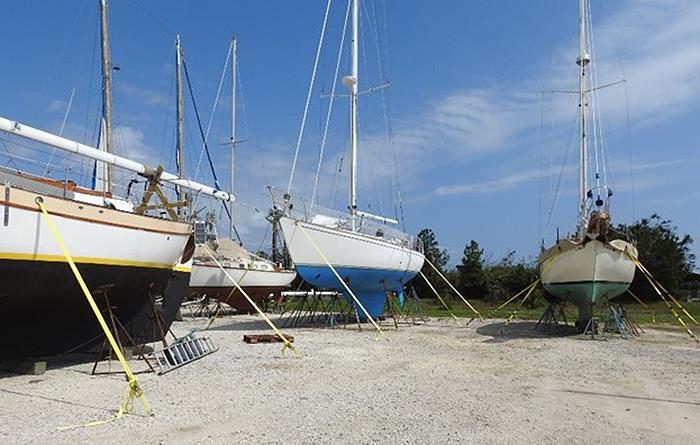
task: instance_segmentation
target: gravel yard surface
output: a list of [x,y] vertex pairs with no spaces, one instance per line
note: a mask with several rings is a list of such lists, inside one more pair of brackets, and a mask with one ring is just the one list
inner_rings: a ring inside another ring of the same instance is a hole
[[[385,322],[386,339],[376,340],[370,329],[283,329],[295,337],[300,354],[280,353],[280,344],[244,344],[242,334],[268,333],[258,316],[239,316],[220,319],[206,332],[220,348],[216,353],[163,376],[140,374],[138,378],[156,415],[151,417],[142,416],[142,408],[114,423],[59,432],[58,427],[109,418],[122,399],[126,385],[121,375],[89,375],[93,363],[49,363],[49,370],[42,376],[0,374],[0,443],[76,444],[81,443],[213,444],[422,443],[679,443],[698,443],[700,435],[700,350],[682,331],[647,328],[644,337],[629,341],[615,337],[593,341],[576,336],[555,338],[534,336],[532,322],[515,322],[508,327],[504,337],[495,338],[502,322],[493,319],[460,328],[448,319],[432,319],[427,325],[394,327]],[[205,319],[188,319],[173,326],[179,335],[207,325]],[[143,362],[132,360],[134,370],[145,369]],[[107,370],[107,362],[100,364],[99,370]]]

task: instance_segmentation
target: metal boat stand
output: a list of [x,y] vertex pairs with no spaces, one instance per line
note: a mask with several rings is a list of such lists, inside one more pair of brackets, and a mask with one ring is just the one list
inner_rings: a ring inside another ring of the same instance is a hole
[[[147,365],[151,373],[156,371],[146,356],[145,351],[145,345],[137,345],[133,338],[128,332],[122,323],[114,313],[114,307],[110,304],[108,292],[113,286],[113,284],[101,286],[92,292],[95,297],[102,296],[104,299],[106,306],[103,312],[106,312],[106,318],[109,322],[116,341],[123,355],[125,351],[121,340],[122,336],[128,340],[134,351],[138,353],[138,358],[143,360]],[[92,368],[91,375],[102,374],[112,374],[111,369],[112,352],[109,348],[107,338],[104,338]],[[98,364],[105,355],[105,348],[107,348],[108,368],[109,370],[105,372],[97,372]]]
[[644,332],[640,325],[635,322],[627,313],[622,304],[616,304],[608,303],[608,309],[610,314],[604,325],[603,331],[603,335],[610,332],[619,334],[622,338],[626,339],[641,336]]
[[567,318],[564,309],[566,305],[566,301],[557,301],[555,302],[550,302],[535,326],[534,330],[547,334],[551,334],[555,333],[563,326],[569,326]]
[[401,305],[395,292],[386,290],[385,312],[392,318],[395,328],[398,329],[400,323],[408,326],[426,323],[427,316],[422,309],[414,288],[410,286],[405,295],[403,305]]
[[360,320],[354,305],[348,304],[343,295],[337,292],[312,291],[284,292],[283,296],[290,299],[284,305],[290,310],[284,310],[279,316],[284,319],[282,326],[287,328],[294,327],[318,327],[335,328],[339,326],[346,327],[349,319]]

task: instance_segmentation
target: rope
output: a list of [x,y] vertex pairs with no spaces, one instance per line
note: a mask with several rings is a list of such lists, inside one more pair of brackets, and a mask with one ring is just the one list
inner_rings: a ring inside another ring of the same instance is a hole
[[425,280],[429,287],[434,293],[440,302],[445,308],[449,313],[453,319],[454,319],[458,326],[462,327],[458,317],[451,311],[449,307],[422,271],[419,271],[420,276]]
[[335,97],[339,71],[344,45],[348,20],[350,11],[351,0],[349,0],[347,8],[339,47],[334,76],[334,80],[331,92],[321,144],[317,168],[310,205],[313,206],[316,201],[317,191],[321,168],[324,153],[326,144],[328,131]]
[[74,261],[58,229],[55,225],[48,212],[41,197],[37,197],[35,201],[39,207],[50,231],[59,246],[66,261],[69,265],[91,308],[122,367],[126,375],[128,384],[128,393],[115,416],[110,419],[99,421],[91,422],[84,425],[78,425],[59,428],[59,430],[73,429],[85,426],[94,426],[109,423],[121,418],[123,414],[132,412],[134,399],[139,398],[147,415],[154,415],[139,385],[135,375],[132,372],[107,324],[102,315]]
[[310,101],[316,76],[317,69],[327,25],[328,18],[332,0],[328,0],[326,8],[318,44],[309,87],[305,105],[300,129],[297,141],[287,190],[287,194],[290,194],[299,153],[303,137]]
[[365,308],[346,283],[341,277],[317,244],[306,231],[302,225],[296,222],[296,224],[322,259],[329,267],[338,280],[351,296],[356,304],[361,310],[377,331],[378,335],[384,336],[384,333],[367,311]]
[[425,260],[437,273],[448,285],[462,300],[479,318],[483,322],[483,319],[482,315],[469,303],[467,299],[462,296],[462,295],[451,283],[442,273],[439,269],[434,266],[426,256]]
[[270,327],[279,338],[283,341],[284,345],[282,351],[283,353],[286,349],[290,349],[293,351],[298,353],[298,351],[294,345],[283,335],[269,318],[265,314],[239,284],[228,272],[215,257],[211,251],[207,246],[204,246],[205,250],[214,262],[241,293]]

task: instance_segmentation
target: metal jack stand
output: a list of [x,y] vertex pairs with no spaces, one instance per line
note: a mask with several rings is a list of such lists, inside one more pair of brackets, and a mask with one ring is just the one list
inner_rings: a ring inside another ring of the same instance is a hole
[[[120,350],[124,355],[124,348],[121,341],[122,335],[126,338],[134,349],[134,351],[138,351],[138,358],[144,360],[151,372],[155,372],[155,370],[146,356],[144,352],[144,345],[138,346],[134,340],[114,313],[113,308],[109,300],[108,291],[114,286],[112,284],[108,285],[104,285],[92,292],[95,297],[100,296],[104,298],[106,305],[105,311],[113,332],[116,341]],[[108,341],[106,337],[102,343],[99,351],[96,357],[91,373],[92,375],[101,374],[110,374],[111,371],[97,373],[97,365],[104,355]],[[111,369],[112,350],[108,350],[108,356],[109,364],[108,369]]]
[[283,323],[283,327],[323,327],[334,328],[342,324],[342,327],[346,327],[353,311],[352,307],[346,303],[343,296],[339,292],[319,291],[311,290],[313,291],[294,291],[282,293],[284,297],[289,299],[286,305],[290,310],[281,312],[280,317],[288,314]]
[[566,303],[563,301],[558,301],[554,302],[550,302],[534,328],[535,330],[547,334],[555,333],[561,326],[562,321],[564,326],[568,326],[568,322],[564,310]]
[[404,304],[405,308],[405,312],[410,315],[414,324],[427,323],[428,319],[427,315],[423,309],[421,304],[417,293],[412,285],[407,288],[407,296],[406,300]]
[[629,339],[635,336],[640,336],[643,331],[641,327],[633,320],[628,316],[624,308],[621,304],[616,305],[610,304],[608,305],[610,316],[606,321],[604,327],[604,333],[611,332],[619,334],[623,339]]
[[590,335],[591,340],[595,340],[596,337],[599,333],[599,318],[595,316],[593,309],[595,305],[591,304],[591,314],[593,314],[585,326],[580,335],[585,336]]

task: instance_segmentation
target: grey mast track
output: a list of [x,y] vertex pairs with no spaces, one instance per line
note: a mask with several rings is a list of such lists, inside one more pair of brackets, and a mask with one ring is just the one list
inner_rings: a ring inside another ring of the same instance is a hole
[[[112,70],[109,43],[108,29],[107,8],[106,0],[101,0],[100,7],[102,70],[102,83],[103,115],[105,132],[102,136],[104,139],[104,151],[108,153],[112,153],[111,133],[111,106],[112,102],[111,97],[111,72]],[[113,193],[113,173],[111,164],[106,164],[105,173],[105,177],[103,181],[103,192],[108,193]]]

